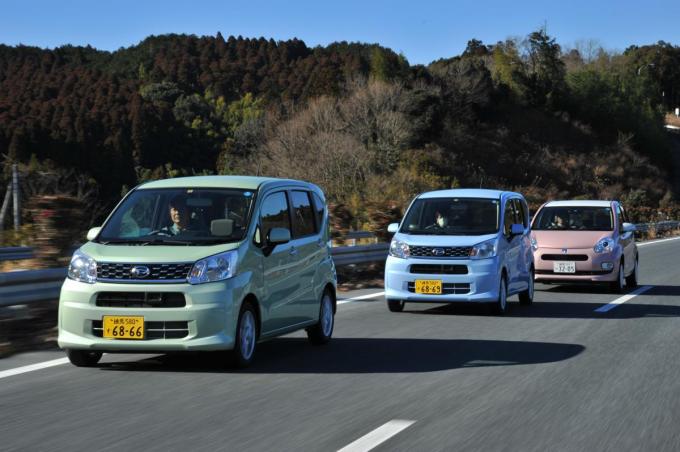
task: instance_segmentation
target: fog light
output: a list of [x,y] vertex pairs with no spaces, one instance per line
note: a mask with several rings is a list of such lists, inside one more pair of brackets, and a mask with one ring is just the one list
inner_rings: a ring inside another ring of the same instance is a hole
[[604,270],[612,270],[613,268],[613,263],[611,262],[605,262],[601,263],[601,268]]

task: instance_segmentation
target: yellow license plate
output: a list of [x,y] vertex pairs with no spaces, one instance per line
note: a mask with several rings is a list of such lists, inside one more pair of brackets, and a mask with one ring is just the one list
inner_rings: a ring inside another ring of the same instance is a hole
[[442,294],[442,280],[415,280],[415,292],[419,294]]
[[139,340],[144,339],[145,334],[144,327],[144,316],[103,316],[103,337],[109,339],[126,339]]

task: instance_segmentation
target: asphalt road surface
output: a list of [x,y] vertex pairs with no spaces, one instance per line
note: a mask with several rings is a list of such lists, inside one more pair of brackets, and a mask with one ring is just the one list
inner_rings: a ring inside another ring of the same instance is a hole
[[640,249],[642,288],[623,298],[596,287],[539,286],[534,305],[525,307],[513,302],[507,316],[495,318],[476,306],[407,305],[404,313],[389,313],[380,290],[349,292],[338,309],[334,338],[328,346],[312,347],[301,332],[260,344],[255,365],[244,371],[225,370],[214,355],[106,355],[99,368],[83,369],[66,364],[61,351],[23,354],[0,361],[0,450],[97,450],[108,451],[191,450],[353,451],[362,450],[400,451],[475,450],[543,451],[550,450],[599,451],[680,450],[680,239],[642,245]]

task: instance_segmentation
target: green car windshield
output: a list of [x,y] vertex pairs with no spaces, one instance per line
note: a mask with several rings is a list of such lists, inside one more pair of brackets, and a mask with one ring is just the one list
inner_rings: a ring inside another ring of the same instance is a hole
[[254,191],[234,189],[196,188],[173,188],[171,189],[142,189],[134,191],[121,203],[103,227],[96,241],[103,244],[162,245],[207,245],[240,241],[246,235],[254,197]]

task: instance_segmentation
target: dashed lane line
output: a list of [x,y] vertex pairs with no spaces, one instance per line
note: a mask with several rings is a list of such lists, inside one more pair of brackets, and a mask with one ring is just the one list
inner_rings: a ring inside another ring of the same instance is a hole
[[595,312],[603,313],[607,312],[616,307],[651,289],[654,286],[650,285],[645,285],[647,286],[642,286],[629,293],[614,300],[596,309],[595,308]]
[[411,420],[401,420],[395,419],[386,423],[339,450],[338,452],[368,452],[410,426],[417,421]]

